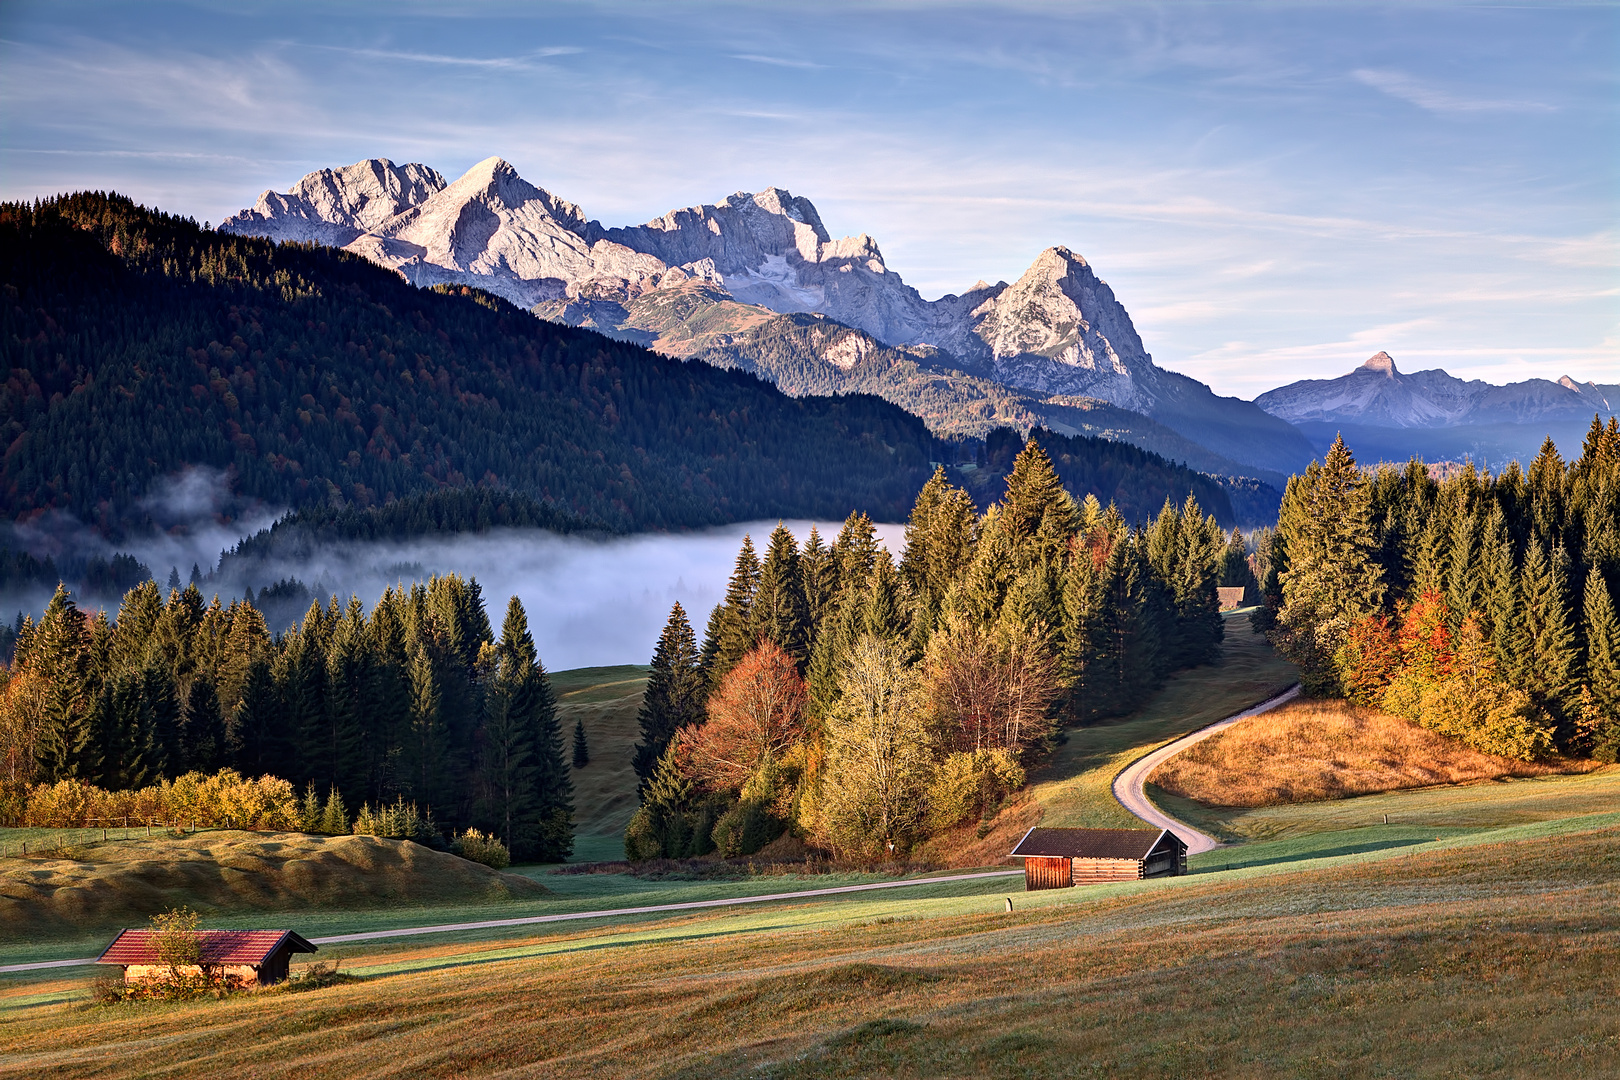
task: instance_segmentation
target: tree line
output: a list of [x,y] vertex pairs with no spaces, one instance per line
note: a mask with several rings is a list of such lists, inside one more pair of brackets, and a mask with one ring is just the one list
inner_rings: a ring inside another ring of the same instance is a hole
[[1513,461],[1495,476],[1467,464],[1439,480],[1420,462],[1363,471],[1341,440],[1286,488],[1276,531],[1264,537],[1257,552],[1267,605],[1256,617],[1278,648],[1299,665],[1306,690],[1385,708],[1494,753],[1533,759],[1561,752],[1614,761],[1620,752],[1620,634],[1614,599],[1620,589],[1620,425],[1594,418],[1579,458],[1565,464],[1549,438],[1526,470]]
[[1031,439],[1012,465],[1003,498],[980,515],[969,494],[937,471],[915,501],[899,563],[879,544],[869,517],[852,514],[830,545],[812,528],[803,545],[783,526],[771,533],[762,557],[745,538],[724,601],[711,612],[701,644],[685,612],[676,604],[658,643],[639,720],[642,736],[634,757],[643,802],[626,833],[632,858],[756,852],[789,829],[841,853],[868,859],[903,852],[929,836],[995,810],[1023,781],[1028,763],[1051,748],[1059,720],[1084,723],[1132,711],[1174,670],[1216,659],[1223,635],[1216,586],[1252,582],[1244,538],[1224,531],[1191,497],[1135,527],[1094,497],[1071,498],[1040,443]]
[[163,595],[150,580],[127,593],[115,619],[81,611],[65,588],[59,588],[38,623],[25,619],[0,696],[0,795],[10,816],[27,803],[30,787],[79,780],[110,792],[141,790],[174,777],[231,768],[244,775],[282,777],[323,807],[399,805],[407,799],[449,832],[475,827],[500,837],[516,857],[557,862],[572,846],[572,786],[551,685],[534,647],[522,603],[511,597],[498,640],[493,634],[478,583],[452,575],[386,591],[368,615],[358,600],[312,604],[300,624],[273,638],[260,612],[248,601],[205,603],[195,584]]

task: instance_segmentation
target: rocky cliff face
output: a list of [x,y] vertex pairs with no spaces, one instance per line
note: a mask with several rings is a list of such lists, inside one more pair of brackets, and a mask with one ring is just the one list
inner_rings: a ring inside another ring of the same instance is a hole
[[1349,423],[1388,428],[1434,428],[1487,424],[1535,424],[1549,421],[1589,419],[1594,412],[1609,415],[1615,411],[1605,392],[1593,382],[1581,384],[1566,376],[1557,382],[1535,379],[1503,386],[1459,379],[1438,368],[1404,375],[1387,353],[1379,352],[1349,374],[1333,380],[1303,380],[1261,394],[1254,402],[1270,414],[1293,423]]
[[[507,162],[491,157],[451,184],[425,165],[398,166],[381,159],[311,174],[285,195],[266,191],[256,205],[220,225],[236,233],[335,244],[392,268],[419,285],[451,282],[477,285],[541,315],[690,356],[731,342],[736,332],[760,321],[748,312],[817,313],[863,332],[885,347],[931,347],[965,372],[1038,394],[1090,397],[1147,415],[1230,458],[1285,473],[1309,460],[1310,447],[1298,433],[1246,402],[1214,396],[1204,385],[1156,367],[1123,307],[1083,258],[1060,246],[1045,250],[1017,283],[978,284],[964,293],[929,302],[887,267],[877,243],[866,234],[834,240],[809,201],[776,187],[674,211],[644,225],[608,229],[588,219],[580,208],[524,181]],[[825,362],[848,369],[859,359],[838,354]]]

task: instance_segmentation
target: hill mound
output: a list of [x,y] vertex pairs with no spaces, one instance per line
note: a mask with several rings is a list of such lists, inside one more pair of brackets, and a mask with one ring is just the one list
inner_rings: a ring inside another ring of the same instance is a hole
[[1150,783],[1171,794],[1213,806],[1252,807],[1325,800],[1418,787],[1585,771],[1599,767],[1594,763],[1565,759],[1532,763],[1483,754],[1398,717],[1336,701],[1304,701],[1291,704],[1246,720],[1170,759],[1151,774]]
[[255,833],[222,829],[188,836],[95,843],[39,857],[0,859],[0,939],[33,939],[67,930],[94,930],[142,924],[153,914],[184,903],[207,915],[245,911],[276,911],[307,907],[373,907],[390,904],[486,903],[543,896],[549,891],[537,883],[407,841],[364,836],[322,837],[296,833]]

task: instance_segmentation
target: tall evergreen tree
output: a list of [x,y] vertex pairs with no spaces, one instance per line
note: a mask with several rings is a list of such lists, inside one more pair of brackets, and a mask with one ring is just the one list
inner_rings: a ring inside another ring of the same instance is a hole
[[1586,670],[1587,680],[1582,703],[1585,723],[1595,757],[1613,763],[1620,755],[1620,626],[1608,587],[1599,573],[1592,571],[1587,575],[1583,611],[1587,642]]
[[707,667],[706,674],[711,690],[719,685],[725,675],[755,644],[754,623],[752,610],[760,578],[760,565],[750,536],[745,535],[724,599],[720,607],[715,631],[715,651]]
[[1291,478],[1284,495],[1277,532],[1286,549],[1287,568],[1279,575],[1283,602],[1273,640],[1300,668],[1302,682],[1310,692],[1332,694],[1340,689],[1335,659],[1353,621],[1380,608],[1384,591],[1380,568],[1372,557],[1377,548],[1371,531],[1369,487],[1340,436],[1320,463],[1313,462],[1304,475]]
[[655,649],[638,719],[641,737],[633,755],[633,766],[637,775],[639,791],[644,792],[676,731],[685,726],[703,723],[706,686],[700,667],[693,630],[681,605],[675,603]]
[[28,649],[27,662],[40,675],[46,688],[41,730],[36,739],[37,766],[42,779],[49,782],[73,778],[92,778],[99,764],[93,760],[94,745],[93,706],[96,689],[89,684],[90,667],[89,636],[84,615],[80,612],[65,587],[60,584],[47,606]]
[[1529,546],[1520,577],[1520,602],[1514,634],[1515,671],[1511,672],[1515,685],[1529,693],[1533,702],[1560,721],[1568,720],[1573,712],[1574,697],[1578,692],[1576,684],[1578,653],[1567,600],[1567,556],[1560,546],[1549,554],[1537,538]]
[[780,523],[771,534],[766,556],[761,568],[749,615],[754,641],[770,640],[787,652],[803,670],[809,658],[809,621],[797,542],[791,533]]

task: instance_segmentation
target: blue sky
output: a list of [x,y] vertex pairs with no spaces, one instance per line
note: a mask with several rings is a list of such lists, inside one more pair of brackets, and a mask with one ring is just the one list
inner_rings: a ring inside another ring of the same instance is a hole
[[928,296],[1019,275],[1043,248],[1060,243],[1086,256],[1126,304],[1156,361],[1244,398],[1297,378],[1337,376],[1382,348],[1405,370],[1434,367],[1499,383],[1537,375],[1620,382],[1620,12],[1613,4],[680,4],[51,4],[8,1],[0,9],[0,198],[23,198],[82,188],[112,189],[213,222],[313,170],[375,156],[428,163],[451,177],[492,153],[609,225],[640,222],[670,209],[776,183],[815,202],[833,234],[870,233],[890,265]]

